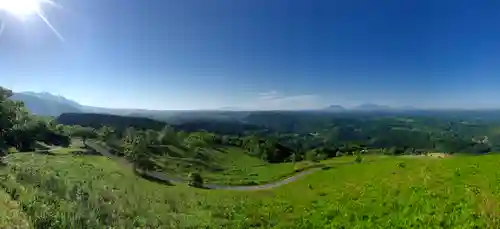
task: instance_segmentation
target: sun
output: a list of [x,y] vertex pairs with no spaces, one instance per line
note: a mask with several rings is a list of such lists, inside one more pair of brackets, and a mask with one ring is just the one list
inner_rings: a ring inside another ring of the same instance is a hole
[[16,17],[20,18],[24,18],[30,16],[39,14],[41,10],[41,6],[44,1],[45,0],[0,0],[0,11],[4,11]]
[[[52,25],[45,16],[42,8],[46,4],[54,6],[60,6],[52,0],[0,0],[0,14],[2,11],[23,21],[28,17],[32,16],[36,16],[40,18],[54,33],[60,40],[64,41],[64,38],[59,33]],[[0,17],[0,37],[5,27],[5,23],[3,21]]]

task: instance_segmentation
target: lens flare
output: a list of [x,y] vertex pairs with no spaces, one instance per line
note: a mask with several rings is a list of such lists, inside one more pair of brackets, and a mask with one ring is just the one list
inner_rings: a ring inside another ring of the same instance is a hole
[[[52,31],[60,40],[64,41],[64,39],[61,35],[47,19],[43,12],[43,6],[46,5],[58,6],[51,0],[0,0],[0,12],[2,11],[20,20],[24,21],[32,16],[38,16]],[[0,20],[0,37],[6,25]]]
[[2,36],[4,28],[5,28],[5,25],[3,21],[0,21],[0,38]]
[[34,15],[41,11],[41,3],[43,2],[36,0],[0,0],[0,10],[3,10],[17,17],[18,17],[22,18],[27,16]]

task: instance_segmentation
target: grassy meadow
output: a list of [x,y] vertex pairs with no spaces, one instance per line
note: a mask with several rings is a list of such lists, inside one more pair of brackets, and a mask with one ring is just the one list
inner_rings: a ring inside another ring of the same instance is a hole
[[105,228],[109,225],[118,228],[409,228],[499,228],[500,172],[496,170],[500,165],[500,155],[472,156],[460,156],[441,159],[432,157],[367,157],[362,163],[346,164],[353,157],[342,157],[321,162],[332,166],[327,170],[321,170],[300,179],[293,183],[270,190],[260,191],[231,191],[195,189],[184,185],[171,186],[146,180],[137,176],[130,170],[109,159],[99,156],[47,155],[25,153],[8,156],[8,165],[0,170],[0,184],[3,190],[0,194],[0,225],[17,225],[21,228]]
[[184,151],[172,146],[168,146],[166,150],[168,156],[158,157],[155,161],[158,170],[172,176],[187,180],[190,172],[197,172],[202,174],[204,180],[208,183],[216,184],[239,185],[253,185],[265,183],[278,180],[291,175],[299,171],[312,166],[316,166],[320,163],[315,163],[306,161],[294,163],[278,163],[272,164],[255,157],[249,155],[240,148],[231,147],[206,148],[194,155],[188,151]]
[[0,190],[0,228],[32,228],[26,216],[22,210],[18,202],[12,200],[8,193],[7,194],[4,190]]

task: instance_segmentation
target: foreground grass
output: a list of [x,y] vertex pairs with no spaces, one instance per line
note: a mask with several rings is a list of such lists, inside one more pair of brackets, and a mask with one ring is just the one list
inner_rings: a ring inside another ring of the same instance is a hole
[[12,200],[11,198],[5,191],[1,190],[0,193],[0,228],[30,228],[29,222],[27,218],[23,213],[21,208],[17,202]]
[[120,228],[331,228],[499,228],[500,173],[497,169],[500,164],[500,155],[470,157],[466,156],[442,159],[427,157],[404,158],[400,157],[371,158],[372,162],[345,165],[335,164],[347,158],[332,159],[326,162],[337,166],[310,175],[291,184],[267,191],[225,191],[203,190],[182,186],[170,186],[144,180],[108,159],[96,156],[49,156],[33,154],[20,154],[9,157],[9,166],[0,170],[2,174],[0,184],[13,201],[17,202],[33,227],[40,228],[105,228],[109,225]]
[[210,213],[202,208],[206,200],[200,195],[203,191],[194,190],[188,187],[171,187],[148,181],[138,177],[131,171],[118,166],[115,162],[103,157],[93,156],[84,157],[68,156],[47,156],[35,154],[19,154],[9,159],[11,164],[3,171],[1,184],[14,200],[18,201],[36,228],[105,228],[109,225],[121,228],[188,228],[194,225],[210,225]]

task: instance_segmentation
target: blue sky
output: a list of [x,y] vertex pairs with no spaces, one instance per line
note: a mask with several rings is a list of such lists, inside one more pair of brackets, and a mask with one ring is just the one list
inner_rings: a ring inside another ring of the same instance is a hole
[[120,108],[175,109],[205,109],[225,107],[241,107],[259,109],[296,109],[321,107],[333,104],[351,106],[363,103],[375,103],[396,106],[439,107],[500,107],[498,96],[500,60],[500,1],[440,1],[360,0],[356,1],[230,0],[84,0],[57,0],[62,8],[46,7],[45,11],[48,18],[63,37],[64,41],[59,40],[42,21],[35,18],[20,21],[0,12],[6,26],[0,38],[0,85],[19,91],[45,91],[61,95],[87,105]]

